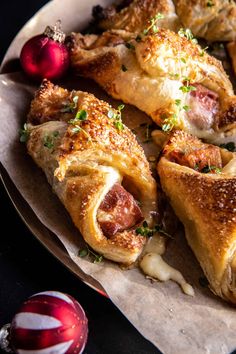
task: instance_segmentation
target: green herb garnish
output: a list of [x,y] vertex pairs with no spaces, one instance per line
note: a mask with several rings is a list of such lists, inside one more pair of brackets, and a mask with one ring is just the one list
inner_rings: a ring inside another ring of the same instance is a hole
[[176,99],[175,101],[175,105],[180,107],[181,105],[181,100],[180,99]]
[[58,137],[59,133],[60,132],[56,131],[54,132],[50,135],[46,135],[44,138],[44,143],[43,145],[49,149],[52,149],[54,146],[55,138]]
[[124,126],[121,119],[121,112],[124,108],[125,106],[126,105],[122,104],[117,107],[117,111],[114,111],[112,108],[108,111],[107,115],[109,119],[113,119],[115,120],[113,124],[119,131],[124,130]]
[[234,142],[229,142],[227,143],[219,145],[221,146],[219,147],[224,148],[231,152],[235,152],[236,149],[235,144]]
[[149,237],[153,236],[153,235],[155,231],[155,229],[150,229],[148,226],[148,224],[145,220],[142,225],[143,226],[138,227],[136,230],[136,234],[147,237]]
[[187,92],[195,91],[196,89],[196,87],[188,84],[187,82],[187,84],[180,87],[179,90],[180,90],[184,93],[189,93]]
[[60,112],[65,113],[72,113],[76,110],[78,102],[79,97],[78,96],[74,96],[72,100],[74,102],[66,103],[65,103],[63,108],[60,111]]
[[28,128],[27,123],[25,123],[22,129],[21,128],[19,133],[20,135],[20,142],[22,143],[26,143],[28,141],[30,134],[30,132]]
[[178,115],[175,113],[174,113],[168,117],[164,116],[163,119],[164,119],[163,122],[162,129],[164,132],[168,132],[171,131],[178,122]]
[[160,13],[157,13],[156,15],[149,20],[150,25],[145,29],[144,29],[142,33],[144,36],[148,35],[151,30],[152,30],[153,33],[157,33],[158,32],[158,28],[156,24],[158,20],[160,20],[164,18],[164,15]]
[[165,231],[162,227],[162,226],[157,224],[153,229],[152,229],[148,227],[148,224],[145,220],[142,225],[136,229],[136,234],[147,237],[151,237],[156,233],[158,232],[168,237],[172,238],[172,236]]
[[75,118],[72,119],[68,121],[69,124],[76,125],[80,123],[81,121],[85,121],[87,118],[87,112],[84,110],[79,110],[76,114]]
[[103,255],[95,253],[87,244],[85,249],[80,249],[78,255],[82,258],[87,257],[85,256],[89,256],[91,259],[93,263],[101,263],[101,262],[103,259]]
[[126,72],[128,70],[126,66],[123,64],[122,64],[121,68],[123,72]]
[[128,42],[126,43],[125,44],[125,45],[128,49],[133,50],[135,49],[135,47],[132,43]]
[[200,51],[200,56],[203,57],[205,55],[206,51],[208,48],[208,46],[204,48]]
[[169,73],[169,75],[173,78],[177,79],[181,76],[177,73]]
[[120,131],[124,130],[124,126],[122,122],[123,121],[117,120],[119,121],[114,122],[114,126]]
[[217,167],[218,166],[210,166],[208,165],[206,166],[199,172],[204,173],[210,173],[212,172],[218,174],[222,172],[222,169]]
[[50,135],[46,135],[44,139],[44,141],[43,146],[44,146],[49,149],[52,149],[54,146],[54,140],[52,136]]
[[208,6],[206,7],[213,7],[215,5],[212,0],[208,0],[206,5]]
[[178,32],[178,33],[180,37],[184,37],[188,40],[195,44],[199,43],[198,42],[196,38],[195,39],[190,29],[186,28],[187,29],[181,28],[180,29]]
[[91,138],[89,134],[80,126],[81,122],[86,121],[88,116],[87,112],[84,110],[79,110],[76,114],[75,118],[72,119],[68,121],[68,124],[70,124],[74,126],[71,130],[72,133],[76,134],[80,132],[82,132],[87,136],[88,140],[91,140]]

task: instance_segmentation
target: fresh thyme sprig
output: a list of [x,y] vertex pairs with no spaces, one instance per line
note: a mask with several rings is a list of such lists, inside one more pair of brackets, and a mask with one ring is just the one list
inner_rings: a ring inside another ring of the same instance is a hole
[[120,131],[124,130],[124,124],[123,126],[121,115],[122,117],[122,113],[121,111],[126,107],[124,106],[126,105],[122,104],[117,107],[117,112],[116,112],[112,109],[109,110],[107,115],[109,119],[114,119],[114,123],[113,123],[116,128]]
[[20,142],[22,143],[26,143],[28,140],[30,135],[30,131],[29,131],[27,123],[25,123],[23,127],[24,128],[21,128],[19,133],[20,135]]
[[195,44],[199,43],[198,42],[196,38],[195,39],[190,29],[186,28],[187,29],[181,28],[180,29],[178,32],[178,33],[180,37],[184,37],[188,40]]
[[56,131],[54,132],[50,135],[46,135],[44,139],[44,146],[48,148],[48,149],[52,149],[54,146],[56,136],[57,138],[59,134],[59,133],[60,132]]
[[212,0],[208,0],[206,4],[207,7],[213,7],[215,5]]
[[158,20],[164,19],[164,15],[160,13],[157,13],[156,15],[149,20],[149,26],[146,28],[139,34],[135,37],[136,42],[140,42],[142,40],[143,36],[146,36],[152,32],[154,34],[158,32],[158,28],[157,23]]
[[168,132],[172,130],[177,124],[178,122],[178,115],[175,113],[174,113],[169,116],[164,115],[162,116],[163,122],[162,129],[164,132]]
[[164,15],[160,13],[157,13],[156,15],[149,20],[150,25],[145,29],[143,31],[143,35],[145,35],[145,36],[152,30],[153,33],[157,33],[158,31],[158,29],[157,24],[156,26],[158,20],[164,19]]
[[179,87],[179,91],[180,90],[184,93],[189,93],[187,92],[195,91],[196,89],[196,87],[191,85],[190,84],[190,80],[187,78],[185,78],[185,84]]
[[178,119],[181,112],[183,109],[186,113],[187,112],[191,109],[190,108],[188,105],[184,105],[180,104],[183,102],[179,99],[177,99],[175,100],[175,104],[177,107],[177,113],[174,113],[169,116],[164,115],[162,118],[163,120],[162,130],[166,132],[168,132],[172,130],[178,123]]
[[156,233],[158,232],[168,237],[173,238],[173,237],[164,230],[162,226],[158,224],[153,227],[152,229],[148,227],[148,225],[147,221],[144,221],[141,227],[140,225],[136,230],[136,234],[139,235],[147,237],[151,237]]
[[74,113],[77,108],[78,101],[79,97],[78,96],[74,96],[72,100],[72,102],[67,103],[69,102],[63,103],[63,107],[64,106],[60,111],[60,112],[65,113]]
[[82,121],[86,121],[88,116],[87,112],[84,110],[79,110],[76,114],[75,118],[72,119],[68,121],[68,124],[70,124],[74,126],[71,131],[72,131],[72,133],[76,134],[80,132],[84,132],[82,133],[89,139],[87,140],[91,140],[91,138],[90,136],[80,125]]
[[93,263],[101,263],[103,259],[103,255],[95,253],[86,243],[86,247],[82,249],[80,249],[78,255],[82,258],[89,256],[91,259]]

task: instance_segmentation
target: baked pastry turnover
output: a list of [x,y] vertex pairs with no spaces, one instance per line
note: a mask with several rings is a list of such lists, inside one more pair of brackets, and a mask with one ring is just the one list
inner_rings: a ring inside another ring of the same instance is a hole
[[214,143],[219,144],[229,141],[236,141],[236,100],[231,83],[220,62],[206,53],[185,33],[180,35],[165,29],[158,29],[157,33],[148,32],[144,35],[138,36],[128,32],[118,30],[105,32],[101,36],[75,34],[71,34],[71,62],[76,72],[80,75],[94,79],[113,97],[134,105],[146,113],[160,126],[167,132],[174,128],[184,130],[198,137]]
[[205,144],[198,139],[182,131],[175,131],[165,146],[157,168],[160,177],[161,185],[169,200],[176,214],[184,225],[187,240],[198,260],[209,282],[211,288],[214,293],[236,305],[236,154],[212,145]]
[[235,74],[236,74],[236,41],[232,42],[231,42],[227,44],[227,49],[232,62],[233,69]]
[[208,41],[231,41],[236,39],[236,5],[234,1],[224,0],[137,0],[125,1],[117,6],[113,5],[103,9],[101,6],[96,6],[92,12],[101,29],[120,29],[132,32],[142,32],[148,25],[148,21],[158,13],[163,14],[164,18],[157,23],[159,27],[178,31],[180,27],[189,28],[193,32],[194,36],[206,39]]
[[95,250],[109,259],[127,264],[133,263],[142,251],[146,238],[136,234],[136,225],[145,219],[151,226],[152,222],[152,211],[156,211],[156,184],[149,169],[149,165],[142,149],[138,144],[134,135],[121,121],[121,108],[115,110],[109,104],[98,99],[91,94],[79,91],[69,91],[44,80],[31,104],[31,108],[28,116],[27,129],[29,136],[27,143],[28,152],[37,164],[45,173],[49,183],[68,211],[75,225],[80,231],[85,241]]

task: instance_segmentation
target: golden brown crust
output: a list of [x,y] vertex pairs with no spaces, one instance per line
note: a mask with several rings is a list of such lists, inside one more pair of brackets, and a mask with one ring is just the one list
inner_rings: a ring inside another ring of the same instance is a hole
[[231,42],[227,44],[227,49],[232,62],[233,69],[235,74],[236,74],[236,41],[232,42]]
[[185,28],[190,28],[195,36],[199,37],[204,38],[209,41],[228,41],[232,40],[236,38],[236,5],[234,1],[222,0],[215,0],[211,1],[203,0],[174,0],[176,8],[176,12],[179,17],[181,22]]
[[216,0],[212,1],[202,0],[144,0],[134,0],[127,6],[120,11],[113,6],[109,8],[112,11],[106,11],[106,9],[102,12],[105,16],[99,22],[100,27],[104,29],[122,29],[133,32],[140,32],[148,27],[148,21],[158,13],[163,13],[164,19],[158,22],[158,26],[176,31],[181,27],[190,28],[195,36],[203,38],[209,41],[228,41],[236,39],[236,5],[234,1],[224,0]]
[[[223,170],[221,174],[207,174],[201,173],[189,168],[178,164],[169,160],[164,150],[163,155],[158,164],[158,172],[160,176],[162,188],[169,198],[172,206],[185,227],[186,235],[188,242],[199,261],[210,283],[212,290],[220,296],[236,303],[236,291],[235,286],[232,290],[232,282],[233,276],[227,279],[228,284],[225,284],[226,279],[225,275],[228,271],[236,251],[235,243],[236,231],[236,177],[232,177]],[[184,140],[189,144],[196,139],[181,131],[176,131],[173,135],[168,143],[167,151],[178,146],[178,142],[182,145]]]
[[[115,98],[134,105],[151,116],[156,123],[161,126],[165,123],[163,117],[179,116],[174,127],[185,130],[192,134],[218,144],[224,143],[225,139],[236,140],[234,131],[236,127],[236,115],[234,115],[235,98],[233,94],[232,85],[226,74],[220,61],[203,52],[201,48],[190,40],[166,29],[159,29],[157,33],[144,36],[137,42],[134,34],[122,31],[115,31],[105,32],[101,37],[101,42],[97,39],[91,44],[89,39],[85,39],[81,46],[81,35],[72,34],[71,58],[72,66],[78,74],[95,80],[111,95]],[[214,93],[219,101],[218,113],[212,116],[212,120],[203,127],[190,121],[188,114],[182,111],[179,115],[179,108],[176,104],[176,100],[187,106],[191,97],[180,89],[185,83],[187,77],[190,84],[201,85]],[[111,37],[113,43],[116,36],[115,44],[111,45]],[[94,44],[99,42],[98,47]],[[121,38],[120,43],[117,37]]]
[[171,0],[133,0],[129,6],[122,9],[121,11],[117,10],[113,6],[113,11],[106,11],[106,17],[100,21],[99,26],[104,29],[121,29],[132,32],[141,32],[145,27],[149,27],[148,26],[149,19],[153,17],[158,13],[164,14],[165,18],[161,21],[159,21],[160,26],[166,28],[175,30],[175,29],[179,28],[179,22],[177,17],[174,11],[174,6]]
[[[103,199],[115,183],[122,183],[123,177],[128,177],[130,182],[137,189],[137,196],[144,207],[143,214],[151,222],[151,211],[156,208],[156,184],[150,172],[148,163],[142,150],[131,131],[125,125],[121,130],[116,126],[116,118],[109,118],[111,111],[115,116],[118,112],[107,103],[98,99],[93,95],[85,92],[77,91],[70,92],[45,80],[32,102],[28,118],[30,137],[27,143],[28,151],[35,161],[45,172],[49,181],[52,185],[54,190],[69,212],[75,225],[81,232],[86,242],[94,249],[106,257],[115,261],[129,264],[135,261],[139,255],[145,242],[145,238],[137,235],[134,230],[121,232],[109,239],[104,236],[97,220],[97,211]],[[87,116],[85,120],[79,121],[76,132],[74,128],[73,121],[77,111],[86,111]],[[73,108],[71,112],[63,112],[66,106],[70,108],[73,103]],[[50,145],[44,143],[49,139]],[[77,96],[77,100],[73,100]]]

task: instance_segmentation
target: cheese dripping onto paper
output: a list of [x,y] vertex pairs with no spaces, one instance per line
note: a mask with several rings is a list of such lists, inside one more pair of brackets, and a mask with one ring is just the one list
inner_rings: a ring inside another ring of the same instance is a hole
[[172,280],[179,284],[186,295],[194,296],[194,290],[192,286],[188,283],[186,281],[180,272],[166,263],[162,257],[165,251],[165,241],[163,237],[156,233],[148,242],[146,246],[143,254],[144,254],[143,258],[141,259],[140,266],[142,270],[146,275],[161,281],[165,281]]

